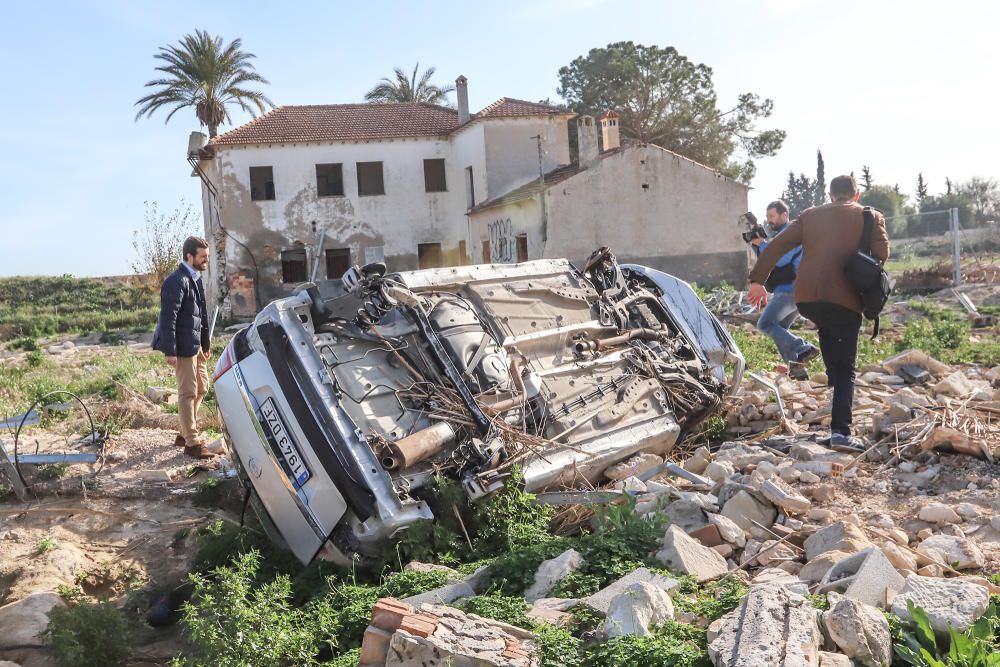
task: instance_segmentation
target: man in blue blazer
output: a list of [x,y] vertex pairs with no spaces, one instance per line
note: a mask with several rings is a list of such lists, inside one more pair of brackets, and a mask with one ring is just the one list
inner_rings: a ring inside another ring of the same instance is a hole
[[152,343],[153,349],[164,352],[167,362],[175,371],[177,380],[180,432],[174,444],[184,447],[185,454],[197,458],[209,458],[214,455],[208,450],[206,439],[198,433],[197,413],[208,390],[207,362],[210,356],[210,326],[201,272],[208,268],[208,242],[204,239],[192,236],[185,240],[182,250],[183,262],[164,281],[160,289],[161,305],[157,326]]

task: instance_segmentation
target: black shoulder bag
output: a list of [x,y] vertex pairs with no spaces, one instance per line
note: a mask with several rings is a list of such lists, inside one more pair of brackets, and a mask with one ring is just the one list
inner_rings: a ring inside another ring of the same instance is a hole
[[878,335],[880,327],[880,314],[893,290],[893,282],[885,271],[881,262],[871,255],[871,239],[875,222],[873,207],[865,207],[863,211],[864,227],[858,249],[848,260],[844,268],[846,277],[851,285],[858,290],[862,304],[862,313],[865,318],[874,321],[872,340]]

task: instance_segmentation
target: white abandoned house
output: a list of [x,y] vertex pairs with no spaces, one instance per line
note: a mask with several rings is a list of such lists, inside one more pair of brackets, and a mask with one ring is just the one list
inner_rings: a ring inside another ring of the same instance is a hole
[[597,246],[611,245],[621,262],[639,262],[700,283],[743,280],[747,257],[735,221],[747,208],[747,187],[688,159],[653,145],[620,145],[616,113],[604,113],[599,120],[601,137],[593,117],[576,118],[580,160],[570,163],[569,124],[577,115],[556,107],[503,97],[475,114],[469,113],[467,79],[457,78],[458,109],[420,103],[281,106],[206,143],[201,133],[192,133],[187,157],[201,181],[206,235],[216,246],[210,262],[209,300],[229,307],[234,316],[250,316],[269,301],[288,294],[295,285],[312,279],[323,289],[324,281],[338,279],[349,266],[383,260],[391,271],[560,257],[581,263]]

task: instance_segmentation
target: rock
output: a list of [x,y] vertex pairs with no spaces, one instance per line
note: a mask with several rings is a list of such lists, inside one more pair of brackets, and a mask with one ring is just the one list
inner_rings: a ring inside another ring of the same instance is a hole
[[687,470],[698,475],[702,475],[711,461],[711,454],[707,447],[702,446],[696,449],[692,456],[684,462],[683,467]]
[[831,608],[823,614],[823,623],[830,638],[846,656],[868,667],[888,667],[892,658],[892,643],[889,625],[883,614],[879,610],[849,598],[837,596],[836,600],[831,602]]
[[854,663],[845,655],[838,653],[819,651],[819,663],[818,667],[854,667]]
[[713,481],[717,483],[723,482],[734,475],[736,471],[733,464],[727,461],[713,461],[706,465],[704,475]]
[[911,410],[915,407],[927,407],[931,405],[931,401],[923,394],[919,394],[910,388],[906,387],[898,390],[895,394],[893,398],[895,402],[902,405]]
[[954,523],[960,522],[961,520],[957,513],[948,506],[938,502],[931,502],[921,508],[918,514],[919,519],[926,522],[939,524]]
[[977,388],[959,371],[955,371],[931,387],[935,394],[941,394],[958,398],[966,396],[972,393]]
[[798,667],[818,664],[818,648],[822,640],[817,623],[815,611],[806,598],[779,586],[764,585],[753,587],[741,601],[739,607],[712,623],[708,630],[708,651],[714,667]]
[[676,525],[686,532],[690,532],[703,527],[708,523],[702,505],[692,500],[677,500],[664,507],[663,512],[671,525]]
[[802,488],[802,493],[820,503],[827,503],[832,501],[836,495],[836,488],[831,484],[828,483],[824,484],[816,484]]
[[764,461],[774,464],[780,461],[778,456],[760,447],[743,443],[732,443],[723,443],[715,457],[714,462],[730,462],[736,470],[742,470],[751,465],[758,465]]
[[799,555],[789,544],[776,540],[770,540],[763,543],[755,555],[758,564],[766,568],[773,563],[776,565],[796,559]]
[[801,580],[813,583],[820,582],[832,566],[851,555],[840,551],[827,551],[806,563],[800,571],[798,576]]
[[719,514],[708,514],[707,519],[710,524],[714,525],[718,528],[721,538],[729,543],[741,548],[746,545],[746,538],[744,530],[729,518]]
[[805,471],[799,471],[799,482],[806,484],[815,484],[820,482],[821,478],[813,472],[807,470]]
[[811,561],[819,555],[828,551],[841,551],[848,554],[854,554],[872,545],[861,530],[852,524],[842,522],[838,522],[818,531],[805,540],[804,545],[807,561]]
[[546,596],[559,581],[571,573],[579,569],[583,562],[581,554],[574,549],[568,549],[558,556],[542,562],[537,569],[533,583],[523,595],[527,602],[531,603]]
[[760,571],[751,581],[751,586],[762,586],[766,585],[779,586],[783,587],[794,593],[801,595],[806,595],[809,591],[808,585],[796,576],[778,567],[779,568],[766,568]]
[[910,421],[913,417],[911,408],[897,402],[891,404],[887,414],[890,420],[895,423],[906,422]]
[[462,598],[474,597],[475,593],[473,587],[464,581],[450,582],[438,588],[403,599],[402,602],[417,608],[424,604],[446,604]]
[[957,579],[948,580],[917,575],[912,575],[906,578],[904,588],[894,599],[891,605],[891,612],[907,621],[912,620],[907,609],[907,603],[911,602],[927,612],[930,624],[935,631],[945,633],[949,625],[961,632],[976,622],[985,612],[989,603],[989,593],[987,588]]
[[964,502],[958,504],[955,508],[956,513],[964,519],[969,520],[977,518],[980,512],[979,507],[971,503]]
[[770,479],[761,484],[761,493],[776,506],[784,510],[788,513],[799,514],[805,514],[811,507],[811,502],[801,495],[787,484],[779,479]]
[[168,387],[162,387],[148,386],[145,391],[145,397],[155,404],[177,404],[177,394],[176,390]]
[[[915,550],[936,562],[942,562],[958,570],[984,567],[985,561],[983,554],[976,544],[967,538],[948,535],[938,534],[923,540]],[[935,552],[939,552],[943,556],[943,560],[935,557]]]
[[904,530],[897,528],[886,530],[886,534],[898,545],[904,547],[908,546],[909,542],[909,538],[907,534]]
[[1000,532],[1000,515],[995,515],[990,520],[990,526],[996,531]]
[[872,606],[885,607],[887,601],[893,593],[903,588],[905,580],[898,573],[879,548],[872,546],[838,562],[826,573],[817,590],[819,592],[840,591],[847,597]]
[[916,557],[908,551],[903,549],[895,543],[887,541],[882,545],[881,549],[883,553],[892,565],[898,570],[903,570],[916,571],[918,565]]
[[772,506],[758,500],[746,490],[740,490],[728,500],[722,508],[721,515],[727,517],[746,531],[753,535],[759,534],[766,535],[766,531],[762,530],[754,521],[766,527],[770,527],[774,522],[777,516],[777,510]]
[[814,507],[807,512],[807,518],[812,521],[823,523],[830,521],[834,517],[834,513],[832,510],[824,508],[818,508]]
[[670,593],[679,588],[680,584],[677,580],[655,573],[646,568],[638,568],[594,594],[580,601],[582,603],[606,615],[609,609],[611,600],[632,584],[640,582],[650,583],[664,591]]
[[533,603],[530,609],[526,612],[527,616],[537,622],[545,622],[558,627],[561,627],[570,622],[572,617],[567,611],[578,604],[578,600],[559,598],[541,598]]
[[694,576],[699,581],[705,581],[725,575],[728,571],[725,559],[717,552],[699,543],[688,535],[679,527],[671,525],[667,530],[663,539],[663,548],[656,555],[656,559],[665,564],[670,571],[679,574],[686,574]]
[[828,384],[828,377],[826,373],[822,372],[818,372],[810,374],[809,379],[811,383],[824,386]]
[[647,487],[645,483],[636,477],[631,476],[621,480],[617,481],[611,486],[614,488],[632,494],[638,494],[647,492]]
[[[507,624],[466,613],[454,608],[439,605],[423,604],[419,614],[404,615],[392,633],[384,663],[385,667],[413,667],[417,665],[445,665],[487,667],[515,666],[520,667],[536,667],[539,663],[538,648],[531,633]],[[361,662],[368,663],[371,656],[365,650],[369,640],[367,631],[362,648]],[[373,626],[385,632],[390,631],[375,625],[376,619],[373,614]]]
[[48,614],[56,607],[62,608],[66,606],[60,595],[54,592],[35,592],[20,600],[0,607],[0,650],[16,648],[44,648],[47,644],[39,637],[48,624]]
[[663,458],[655,454],[647,452],[640,452],[625,460],[615,464],[605,470],[604,474],[609,480],[620,481],[624,480],[629,477],[639,477],[644,473],[650,471],[663,463]]
[[602,635],[611,638],[629,635],[646,636],[650,634],[650,627],[673,619],[674,611],[670,596],[660,588],[645,582],[638,582],[630,585],[611,600],[608,613],[602,626]]
[[438,572],[442,572],[446,574],[451,578],[459,581],[462,577],[459,572],[449,567],[442,565],[429,563],[425,563],[418,561],[409,561],[403,568],[404,571],[412,571],[425,573]]
[[917,534],[917,538],[921,540],[926,540],[934,534],[930,528],[925,528],[920,530]]

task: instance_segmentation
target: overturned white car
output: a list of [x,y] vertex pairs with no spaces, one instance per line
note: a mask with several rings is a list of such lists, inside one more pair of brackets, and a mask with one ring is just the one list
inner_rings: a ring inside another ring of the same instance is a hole
[[600,480],[604,469],[640,451],[666,453],[684,432],[714,412],[742,376],[744,360],[730,336],[685,282],[661,272],[634,265],[618,265],[608,248],[595,251],[582,272],[564,260],[540,260],[511,265],[484,265],[422,270],[386,275],[382,264],[351,269],[343,278],[343,293],[323,300],[313,285],[265,307],[252,325],[235,336],[219,360],[214,382],[228,442],[258,513],[273,540],[286,544],[305,564],[316,558],[339,560],[378,553],[388,539],[414,522],[434,519],[416,492],[435,473],[456,478],[473,499],[494,492],[519,466],[528,490],[557,489]]

